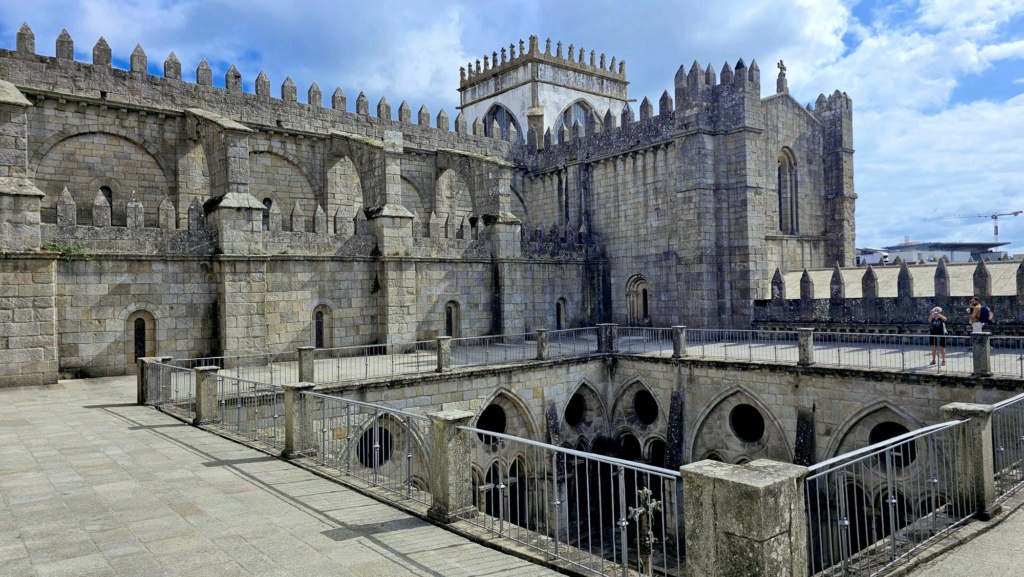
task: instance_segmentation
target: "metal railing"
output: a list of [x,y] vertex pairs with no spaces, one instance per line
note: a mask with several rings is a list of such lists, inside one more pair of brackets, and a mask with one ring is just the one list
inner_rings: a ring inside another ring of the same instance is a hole
[[147,399],[149,404],[159,407],[163,411],[176,415],[187,420],[195,419],[195,373],[190,369],[164,363],[154,362],[149,365],[146,375]]
[[584,328],[548,331],[549,358],[560,358],[580,356],[584,356],[597,353],[598,346],[597,328]]
[[799,357],[796,331],[768,331],[701,329],[687,329],[685,343],[687,355],[699,358],[707,358],[753,362],[758,361],[796,363]]
[[618,327],[616,333],[616,346],[618,352],[630,354],[661,353],[671,354],[673,350],[672,329],[662,328],[638,327]]
[[536,338],[534,332],[525,334],[456,338],[451,339],[451,367],[456,368],[461,368],[530,361],[537,358]]
[[990,368],[994,375],[1024,378],[1024,337],[992,336],[990,340]]
[[307,413],[313,421],[302,427],[305,433],[301,442],[301,451],[321,465],[335,469],[348,476],[355,477],[371,487],[379,488],[405,499],[411,499],[430,506],[428,455],[430,440],[429,420],[424,416],[401,411],[384,406],[365,403],[317,393],[303,392],[301,396],[303,402],[311,403]]
[[332,383],[363,379],[408,375],[414,375],[433,372],[437,365],[437,345],[435,340],[407,343],[370,345],[320,349],[314,351],[316,383]]
[[993,452],[993,464],[997,502],[1005,499],[1024,486],[1024,393],[994,405],[991,421]]
[[[900,370],[919,369],[932,369],[938,372],[971,373],[973,369],[973,350],[971,338],[964,336],[916,334],[838,333],[815,332],[813,336],[815,363],[834,366]],[[932,343],[936,346],[934,366],[931,351]],[[944,366],[941,348],[944,344],[946,352]]]
[[208,426],[224,429],[251,440],[262,442],[276,449],[284,449],[284,391],[283,387],[218,374],[216,378],[218,413],[218,420]]
[[281,384],[298,382],[298,355],[296,351],[280,353],[266,353],[247,355],[204,357],[181,359],[175,359],[169,363],[175,366],[190,369],[202,366],[215,366],[220,367],[218,373],[236,378],[268,384]]
[[[470,427],[459,427],[473,435],[474,489],[474,510],[460,517],[466,521],[562,560],[585,572],[602,575],[628,575],[643,560],[650,563],[655,575],[682,575],[684,550],[682,484],[677,471],[597,455]],[[660,509],[652,511],[648,524],[655,540],[647,542],[635,512],[641,489],[649,489],[652,498],[660,502]]]
[[[967,455],[962,454],[967,421],[951,421],[916,430],[839,456],[811,467],[806,482],[806,508],[808,519],[809,575],[874,575],[907,558],[912,552],[941,537],[974,515]],[[882,423],[872,430],[872,435],[882,427],[889,427],[889,433],[897,430],[894,423]]]

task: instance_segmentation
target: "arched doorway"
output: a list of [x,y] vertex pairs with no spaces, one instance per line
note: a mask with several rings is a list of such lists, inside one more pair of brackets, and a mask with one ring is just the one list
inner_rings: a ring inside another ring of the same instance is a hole
[[626,290],[628,313],[628,322],[630,326],[653,326],[651,311],[651,288],[648,280],[639,274],[630,279]]

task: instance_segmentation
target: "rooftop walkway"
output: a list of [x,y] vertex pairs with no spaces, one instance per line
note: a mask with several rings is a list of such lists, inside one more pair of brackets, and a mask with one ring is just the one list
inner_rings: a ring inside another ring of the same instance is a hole
[[513,576],[557,575],[552,571],[477,544],[280,460],[183,423],[150,407],[136,406],[135,376],[65,381],[53,386],[0,389],[0,575],[7,576],[282,576],[293,575],[370,576]]

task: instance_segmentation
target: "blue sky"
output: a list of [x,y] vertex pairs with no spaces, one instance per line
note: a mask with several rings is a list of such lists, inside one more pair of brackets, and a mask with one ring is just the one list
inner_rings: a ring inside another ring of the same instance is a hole
[[[65,27],[74,39],[77,59],[91,61],[92,45],[103,35],[113,50],[116,66],[124,67],[137,42],[143,46],[155,74],[171,50],[181,59],[185,79],[190,81],[201,58],[208,60],[220,85],[228,66],[235,63],[249,92],[261,69],[269,76],[275,95],[287,75],[299,86],[300,101],[315,80],[327,99],[339,85],[349,98],[350,111],[361,90],[373,104],[386,95],[394,110],[405,99],[415,112],[424,103],[434,116],[442,107],[455,119],[459,67],[534,34],[626,59],[631,98],[656,100],[670,86],[677,68],[697,60],[706,65],[756,59],[761,67],[764,96],[774,92],[775,62],[785,59],[791,95],[805,103],[839,88],[853,98],[858,246],[891,245],[904,240],[989,241],[993,232],[990,218],[930,220],[937,216],[1007,212],[1024,209],[1024,0],[721,0],[717,2],[568,0],[478,1],[352,1],[210,0],[114,1],[0,0],[0,47],[14,48],[16,30],[27,20],[35,33],[38,53],[53,55],[56,36]],[[1000,218],[1000,241],[1011,241],[1010,252],[1024,252],[1024,215]]]

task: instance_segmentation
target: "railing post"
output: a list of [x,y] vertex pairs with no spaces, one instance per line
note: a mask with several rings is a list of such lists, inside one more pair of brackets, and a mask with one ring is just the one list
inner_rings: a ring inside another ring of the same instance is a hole
[[957,490],[961,493],[978,518],[987,520],[1000,511],[1000,507],[995,504],[996,496],[994,473],[992,426],[991,417],[994,407],[990,405],[966,403],[951,403],[940,408],[946,418],[959,420],[968,419],[963,435],[955,437],[959,458],[953,460],[953,465],[956,469]]
[[613,323],[603,323],[597,325],[598,331],[598,353],[612,353],[616,352],[616,338],[617,325]]
[[285,437],[283,457],[289,459],[299,456],[308,448],[309,443],[314,437],[313,431],[314,421],[312,413],[312,403],[302,393],[312,391],[315,385],[307,382],[282,385],[284,392]]
[[436,338],[437,351],[436,349],[437,361],[437,372],[450,372],[452,369],[452,356],[451,345],[452,337],[448,336],[440,336]]
[[149,397],[148,378],[149,364],[157,362],[165,363],[174,357],[140,357],[136,359],[137,367],[137,404],[142,405],[147,405],[150,401]]
[[470,411],[450,410],[434,413],[428,413],[431,429],[431,451],[429,457],[429,472],[432,503],[428,511],[428,517],[437,522],[450,523],[463,516],[475,513],[472,503],[472,482],[471,433],[458,428],[469,424],[474,415]]
[[315,383],[315,367],[314,352],[315,348],[310,346],[298,347],[298,381],[305,383]]
[[221,367],[215,366],[205,366],[193,368],[195,377],[195,416],[193,420],[193,425],[200,425],[217,422],[219,418],[219,409],[217,401],[217,381],[216,376]]
[[677,359],[687,357],[686,348],[686,326],[674,326],[670,328],[672,332],[673,352],[672,358]]
[[809,366],[815,364],[814,357],[813,334],[814,330],[810,328],[797,328],[798,344],[798,351],[799,359],[797,364],[800,366]]
[[683,485],[687,574],[712,577],[731,575],[760,576],[807,575],[808,533],[804,497],[807,468],[799,466],[763,459],[742,466],[709,461],[701,461],[680,467]]
[[550,360],[550,351],[548,331],[547,329],[535,329],[536,340],[537,360]]
[[991,334],[986,332],[970,334],[971,338],[973,354],[973,371],[972,376],[979,377],[991,377],[992,373],[991,368],[990,341]]

